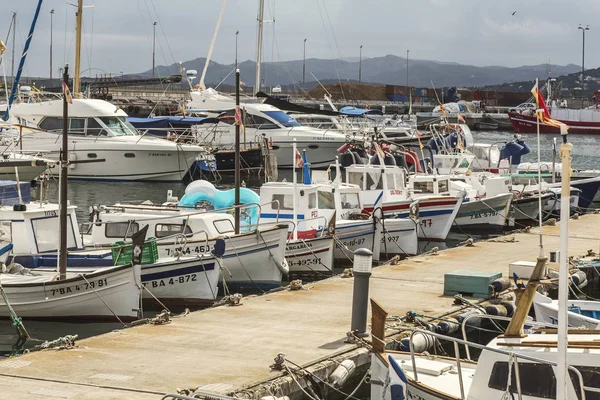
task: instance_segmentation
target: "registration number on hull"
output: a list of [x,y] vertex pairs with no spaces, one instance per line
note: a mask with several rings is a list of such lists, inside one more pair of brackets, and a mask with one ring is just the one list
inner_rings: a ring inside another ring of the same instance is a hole
[[182,284],[190,282],[194,282],[197,281],[197,274],[190,274],[184,275],[178,277],[168,278],[157,280],[143,282],[143,285],[152,288],[165,287],[168,285],[175,285]]

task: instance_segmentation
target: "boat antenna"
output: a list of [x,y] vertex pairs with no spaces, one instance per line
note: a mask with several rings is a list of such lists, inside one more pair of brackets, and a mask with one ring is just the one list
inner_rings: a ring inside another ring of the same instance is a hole
[[538,183],[538,209],[539,213],[538,217],[539,223],[539,235],[540,259],[545,257],[543,242],[543,238],[542,217],[543,217],[542,210],[543,212],[542,203],[542,190],[541,167],[541,156],[540,133],[540,122],[541,114],[544,110],[540,109],[539,95],[540,97],[541,95],[538,88],[539,81],[536,77],[536,83],[533,90],[536,103],[536,115],[537,137],[537,149]]

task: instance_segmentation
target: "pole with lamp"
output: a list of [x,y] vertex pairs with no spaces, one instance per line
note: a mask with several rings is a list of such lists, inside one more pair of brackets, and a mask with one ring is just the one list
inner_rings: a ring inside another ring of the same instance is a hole
[[152,57],[152,78],[156,77],[155,76],[155,51],[156,33],[156,29],[157,21],[153,22],[153,38]]
[[55,10],[51,8],[50,14],[51,18],[50,37],[50,58],[49,62],[50,70],[50,80],[52,80],[53,76],[53,17]]
[[306,54],[306,43],[307,39],[305,38],[303,42],[303,60],[302,79],[302,88],[304,91],[305,87],[305,70]]
[[582,108],[584,108],[585,90],[584,68],[585,58],[585,32],[590,29],[588,24],[584,27],[581,25],[579,25],[578,29],[582,30],[583,41],[582,44],[582,70],[581,75],[582,97]]
[[362,51],[363,45],[360,45],[359,52],[359,84],[361,84],[362,76]]

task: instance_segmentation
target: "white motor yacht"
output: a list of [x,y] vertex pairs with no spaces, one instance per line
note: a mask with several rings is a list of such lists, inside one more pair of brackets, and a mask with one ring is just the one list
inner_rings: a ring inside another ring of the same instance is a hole
[[[346,143],[346,135],[335,131],[305,127],[283,111],[270,105],[257,103],[245,103],[241,105],[244,111],[244,125],[245,129],[243,142],[250,143],[259,141],[266,137],[272,141],[272,150],[279,160],[278,167],[286,169],[292,168],[292,159],[288,156],[291,154],[293,141],[296,140],[298,149],[305,149],[310,150],[312,168],[325,168],[334,162],[337,153],[337,149]],[[197,126],[196,131],[198,142],[206,142],[210,138],[211,145],[228,148],[234,147],[235,141],[235,129],[234,125],[235,104],[230,104],[228,108],[211,108],[208,103],[196,104],[193,99],[188,105],[188,112],[212,111],[213,114],[218,114],[223,121],[232,124],[230,129],[222,129],[216,130],[210,124]],[[214,105],[227,106],[228,102],[220,102]]]
[[[176,143],[162,139],[142,136],[126,120],[126,113],[119,108],[103,100],[87,99],[74,99],[69,106],[69,160],[78,162],[70,163],[69,179],[135,181],[140,180],[163,181],[181,181],[193,163],[213,157],[200,146]],[[63,127],[63,102],[59,99],[47,101],[15,104],[11,107],[11,114],[22,125],[33,129],[23,129],[21,147],[23,152],[37,152],[50,159],[58,159],[61,145],[61,134]],[[1,133],[5,136],[12,135],[12,139],[19,139],[19,132],[10,131]]]

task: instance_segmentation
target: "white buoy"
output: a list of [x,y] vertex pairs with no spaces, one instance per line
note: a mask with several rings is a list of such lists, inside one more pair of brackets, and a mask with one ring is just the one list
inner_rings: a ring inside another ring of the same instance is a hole
[[329,380],[333,385],[337,387],[341,387],[354,372],[356,368],[354,361],[350,360],[344,360],[334,371],[330,376]]

